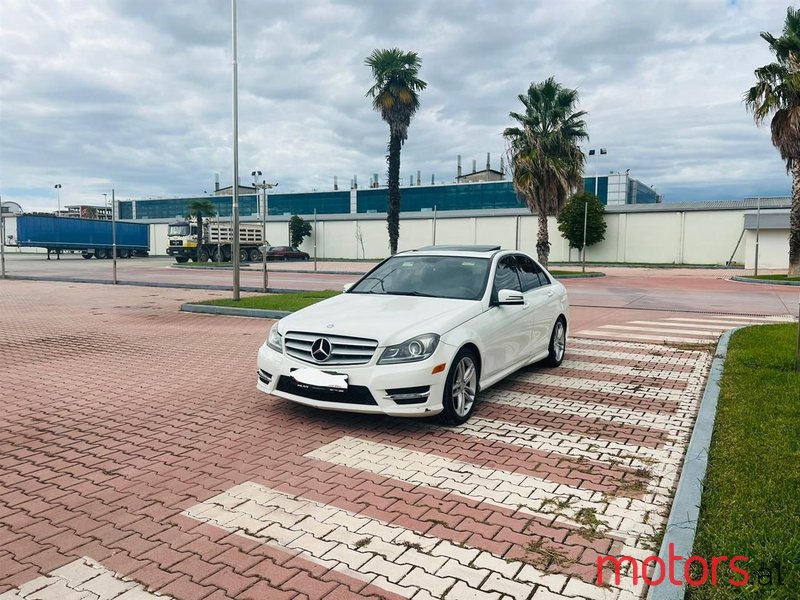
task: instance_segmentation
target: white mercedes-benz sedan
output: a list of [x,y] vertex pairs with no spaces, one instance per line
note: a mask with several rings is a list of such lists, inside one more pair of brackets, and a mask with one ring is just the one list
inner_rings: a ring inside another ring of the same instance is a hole
[[258,354],[258,390],[317,408],[398,416],[423,416],[440,414],[446,423],[463,424],[473,412],[478,393],[520,368],[539,361],[558,367],[565,354],[568,319],[568,301],[565,288],[527,254],[488,246],[433,246],[396,254],[380,263],[342,293],[285,317],[274,324]]

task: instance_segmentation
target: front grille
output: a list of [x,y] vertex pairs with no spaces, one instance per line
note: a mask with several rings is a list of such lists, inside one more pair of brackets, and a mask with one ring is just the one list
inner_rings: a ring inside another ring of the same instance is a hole
[[367,387],[361,386],[350,386],[345,390],[339,390],[331,388],[323,388],[299,383],[291,377],[287,376],[279,377],[276,389],[283,392],[315,400],[327,402],[377,406],[377,403]]
[[[284,347],[287,354],[300,360],[314,364],[335,365],[356,365],[367,364],[371,359],[378,345],[378,341],[369,339],[323,334],[300,332],[287,332],[284,337]],[[324,361],[318,361],[310,354],[313,343],[320,338],[326,339],[331,345],[331,353],[328,359]]]

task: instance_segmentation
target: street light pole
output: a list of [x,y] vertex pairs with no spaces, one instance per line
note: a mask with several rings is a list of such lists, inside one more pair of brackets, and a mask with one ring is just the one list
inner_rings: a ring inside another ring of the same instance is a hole
[[585,273],[586,244],[587,230],[588,201],[588,196],[585,200],[584,209],[583,239],[582,246],[582,272]]
[[232,0],[232,112],[233,130],[232,134],[233,142],[232,215],[233,238],[232,243],[233,277],[233,299],[238,301],[240,297],[239,213],[238,183],[238,83],[237,60],[237,0]]
[[761,202],[759,196],[757,199],[757,217],[756,230],[755,251],[755,255],[754,276],[758,275],[759,249],[760,223],[760,208]]
[[61,187],[62,189],[62,184],[57,184],[53,187],[57,190],[58,208],[57,216],[60,217],[61,215],[60,193],[60,191]]
[[112,283],[117,285],[117,255],[116,232],[116,221],[115,198],[115,191],[112,187],[112,204],[111,208],[112,212],[112,250],[113,266]]
[[4,224],[5,217],[4,212],[2,206],[2,201],[0,197],[0,277],[4,279],[6,278],[5,265],[5,254],[4,249],[6,241],[5,234],[5,222]]
[[256,177],[263,175],[261,171],[253,171],[251,174],[254,180],[254,184],[257,194],[260,189],[263,196],[263,201],[261,205],[263,240],[262,262],[263,280],[263,289],[265,293],[268,291],[268,278],[267,255],[268,246],[267,241],[267,229],[268,201],[267,190],[276,187],[279,183],[268,183],[264,180],[259,184]]

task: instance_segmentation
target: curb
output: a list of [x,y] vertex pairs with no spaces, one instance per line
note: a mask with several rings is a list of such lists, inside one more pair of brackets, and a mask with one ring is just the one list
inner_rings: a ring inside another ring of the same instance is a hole
[[747,283],[767,285],[775,285],[796,286],[800,286],[800,281],[787,281],[775,280],[755,279],[747,278],[739,276],[732,276],[731,279],[733,281]]
[[[269,269],[269,273],[284,273],[307,274],[342,275],[357,276],[364,276],[368,271],[355,272],[351,271],[318,270],[280,269],[276,268],[274,269]],[[233,270],[233,267],[221,266],[188,267],[184,265],[176,264],[170,264],[170,268],[186,269],[191,270]],[[242,270],[260,272],[264,272],[260,267],[250,266]]]
[[[711,442],[720,390],[720,383],[731,334],[743,327],[737,327],[724,333],[718,344],[690,440],[659,553],[659,558],[669,565],[669,546],[673,545],[673,556],[691,557],[695,537],[708,461],[708,452]],[[646,600],[683,600],[686,590],[686,584],[672,585],[666,577],[660,585],[650,587]]]
[[[184,289],[194,289],[220,291],[232,291],[232,286],[224,285],[163,282],[146,282],[118,280],[116,285]],[[5,279],[10,279],[30,281],[44,281],[68,283],[82,283],[91,284],[114,285],[111,281],[104,279],[77,278],[52,276],[46,277],[41,276],[7,275]],[[302,293],[314,290],[287,288],[267,288],[267,293]],[[247,292],[264,293],[263,287],[240,286],[240,290]]]
[[260,318],[279,319],[292,313],[288,311],[278,311],[259,309],[231,307],[190,303],[185,303],[180,306],[180,311],[195,313],[201,313],[230,316],[251,317]]
[[553,275],[554,278],[558,280],[563,279],[570,279],[591,278],[604,277],[607,275],[604,273],[575,273],[577,274],[557,275]]

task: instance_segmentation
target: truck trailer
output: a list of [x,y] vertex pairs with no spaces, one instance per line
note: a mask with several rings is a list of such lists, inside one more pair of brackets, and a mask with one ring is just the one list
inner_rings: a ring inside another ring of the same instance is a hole
[[129,258],[133,256],[147,256],[149,249],[149,228],[146,224],[104,220],[52,216],[46,215],[21,215],[16,217],[17,231],[17,245],[21,247],[39,247],[47,249],[49,260],[51,252],[55,252],[58,258],[62,251],[80,252],[84,259],[95,257],[99,259],[112,258],[113,246],[113,238],[112,227],[116,226],[116,252],[118,258]]
[[[205,262],[212,260],[216,262],[227,262],[231,259],[233,236],[233,229],[232,224],[224,222],[220,223],[213,223],[207,220],[203,222],[203,242],[198,250],[197,224],[193,221],[180,220],[169,224],[168,231],[169,246],[167,250],[167,254],[175,257],[176,262],[185,263],[190,260],[194,261]],[[262,247],[270,245],[265,239],[264,230],[261,224],[251,223],[240,223],[239,229],[240,257],[241,262],[251,261],[256,262],[262,259]]]

